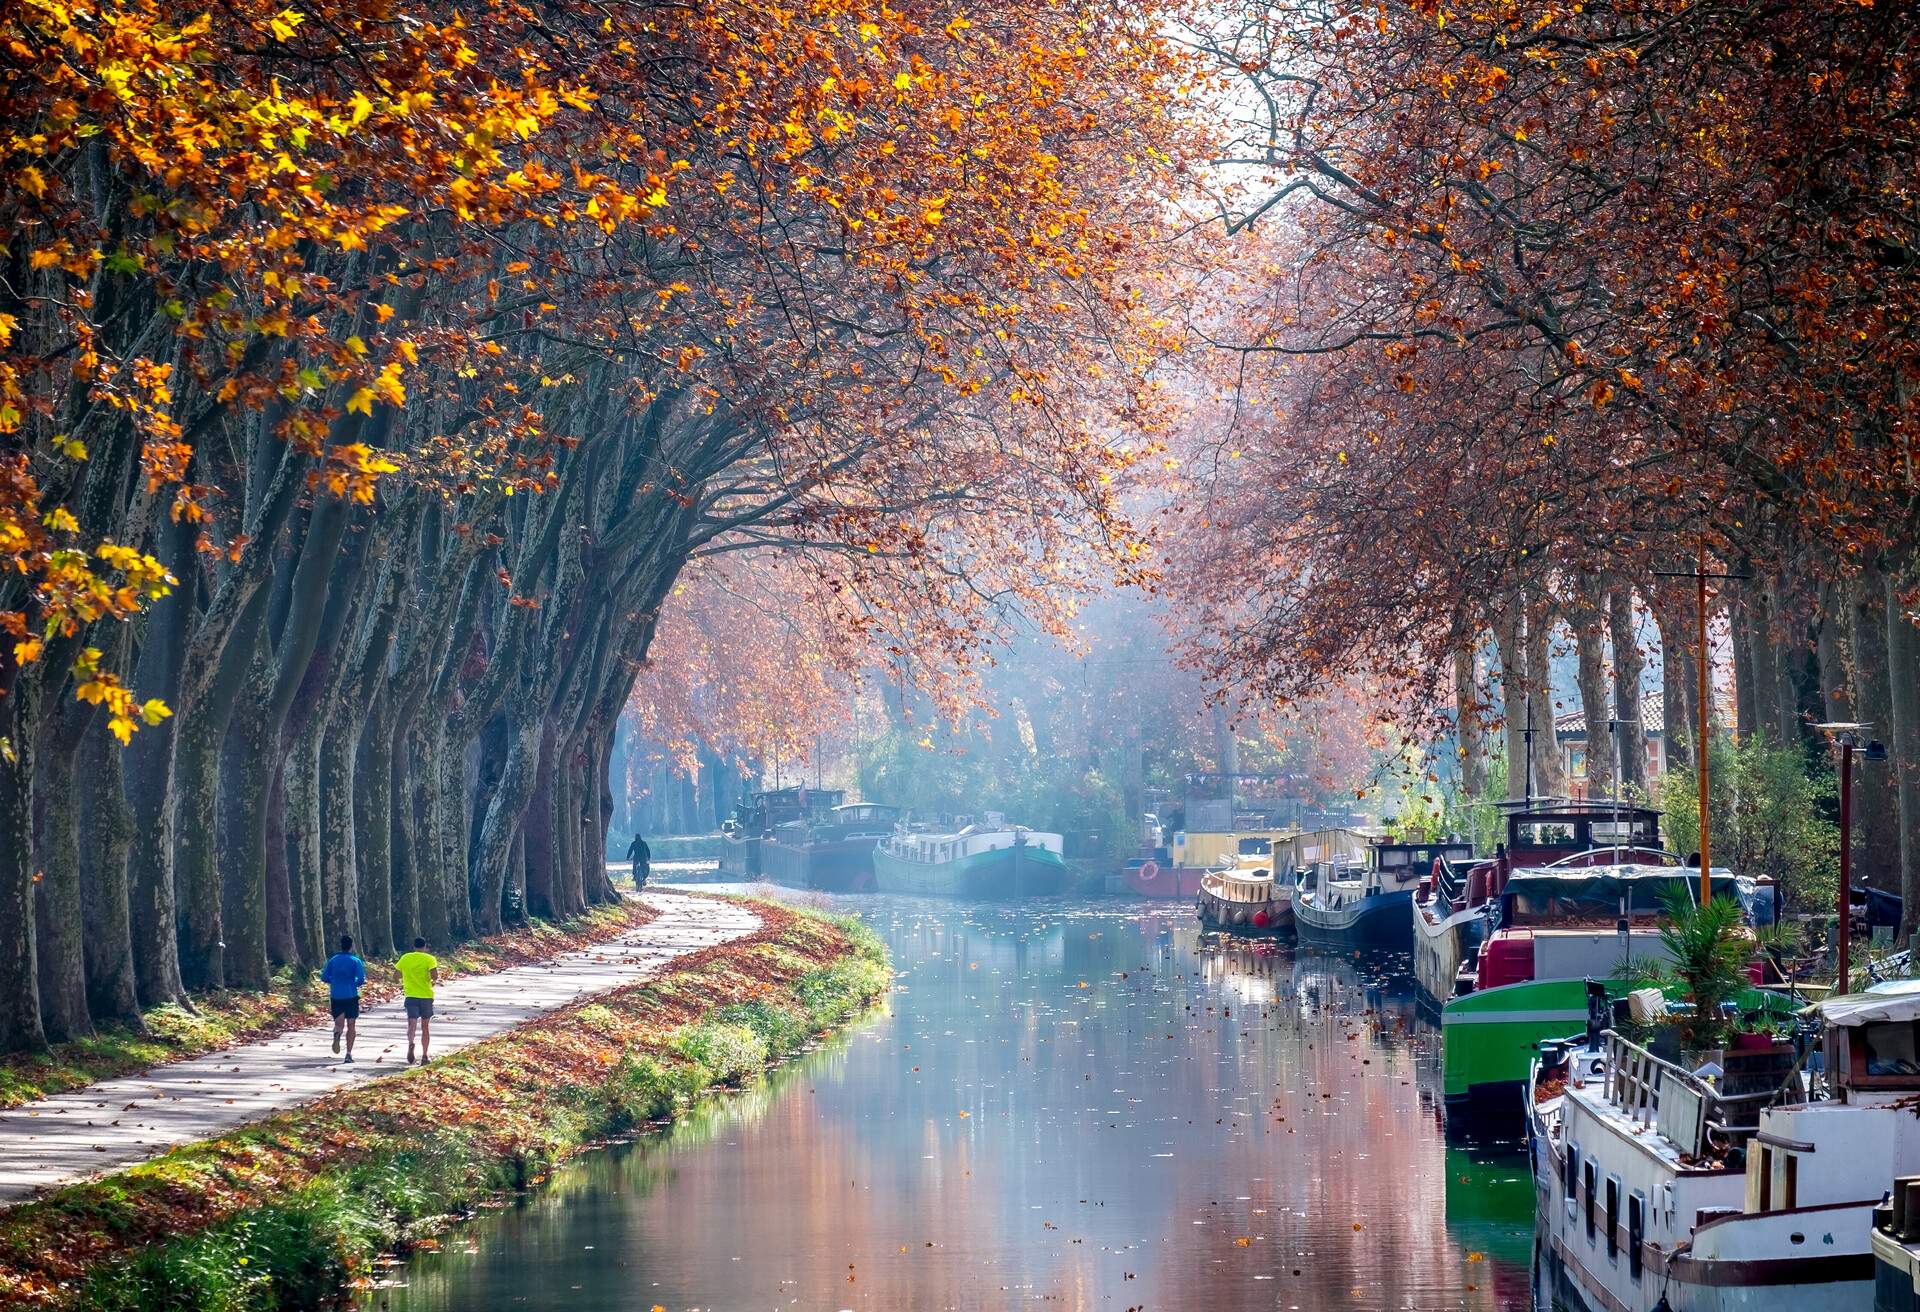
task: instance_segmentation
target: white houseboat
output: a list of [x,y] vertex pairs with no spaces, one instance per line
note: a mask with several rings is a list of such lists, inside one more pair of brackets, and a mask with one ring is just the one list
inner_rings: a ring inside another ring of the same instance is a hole
[[995,898],[1059,894],[1066,882],[1062,835],[1009,824],[997,813],[988,813],[983,824],[967,824],[952,832],[899,831],[882,841],[872,854],[875,884],[880,893]]
[[1798,1312],[1864,1312],[1875,1305],[1874,1213],[1895,1176],[1920,1169],[1920,1119],[1913,1111],[1920,1080],[1920,981],[1901,981],[1821,1003],[1816,1011],[1825,1028],[1819,1046],[1798,1063],[1791,1043],[1739,1040],[1715,1062],[1690,1071],[1594,1024],[1592,1040],[1545,1045],[1534,1070],[1529,1116],[1541,1261],[1558,1303],[1599,1312],[1711,1312],[1770,1309]]

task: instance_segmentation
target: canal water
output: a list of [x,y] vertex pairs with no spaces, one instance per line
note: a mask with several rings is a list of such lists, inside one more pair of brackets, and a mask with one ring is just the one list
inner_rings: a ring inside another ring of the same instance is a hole
[[445,1236],[440,1246],[390,1270],[361,1306],[403,1312],[530,1310],[940,1309],[1041,1308],[1233,1312],[1243,1309],[1502,1309],[1530,1307],[1531,1189],[1523,1157],[1447,1148],[1439,1120],[1437,1030],[1417,1018],[1404,960],[1365,961],[1202,936],[1184,904],[1085,899],[987,905],[870,897],[811,900],[861,912],[888,940],[899,975],[886,1008],[752,1090],[704,1109],[661,1136],[584,1155],[537,1190]]

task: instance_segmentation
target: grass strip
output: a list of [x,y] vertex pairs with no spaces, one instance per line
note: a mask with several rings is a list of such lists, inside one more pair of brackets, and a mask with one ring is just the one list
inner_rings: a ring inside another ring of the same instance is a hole
[[0,1213],[0,1304],[113,1312],[279,1312],[331,1306],[368,1271],[375,1256],[421,1241],[488,1196],[534,1184],[566,1157],[596,1143],[671,1119],[714,1089],[740,1085],[859,1013],[887,989],[891,976],[879,938],[860,922],[756,902],[763,926],[748,938],[691,954],[656,978],[598,996],[424,1067],[357,1086],[228,1135]]

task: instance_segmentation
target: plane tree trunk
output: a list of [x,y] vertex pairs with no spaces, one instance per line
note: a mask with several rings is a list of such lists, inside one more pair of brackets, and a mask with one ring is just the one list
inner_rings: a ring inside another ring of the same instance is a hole
[[1623,583],[1611,590],[1607,598],[1607,618],[1609,641],[1612,657],[1615,706],[1618,719],[1623,722],[1619,767],[1621,787],[1644,796],[1648,785],[1642,682],[1644,671],[1644,657],[1640,647],[1634,615],[1634,596],[1632,586]]

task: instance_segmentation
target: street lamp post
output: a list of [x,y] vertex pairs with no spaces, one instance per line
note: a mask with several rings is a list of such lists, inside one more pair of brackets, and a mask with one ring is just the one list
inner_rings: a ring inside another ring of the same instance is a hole
[[1839,791],[1839,841],[1838,922],[1836,940],[1837,990],[1842,993],[1848,992],[1850,977],[1851,900],[1851,792],[1852,766],[1856,749],[1869,761],[1883,761],[1888,756],[1885,747],[1876,739],[1860,745],[1856,732],[1868,726],[1862,724],[1823,724],[1818,727],[1830,735],[1840,750]]

